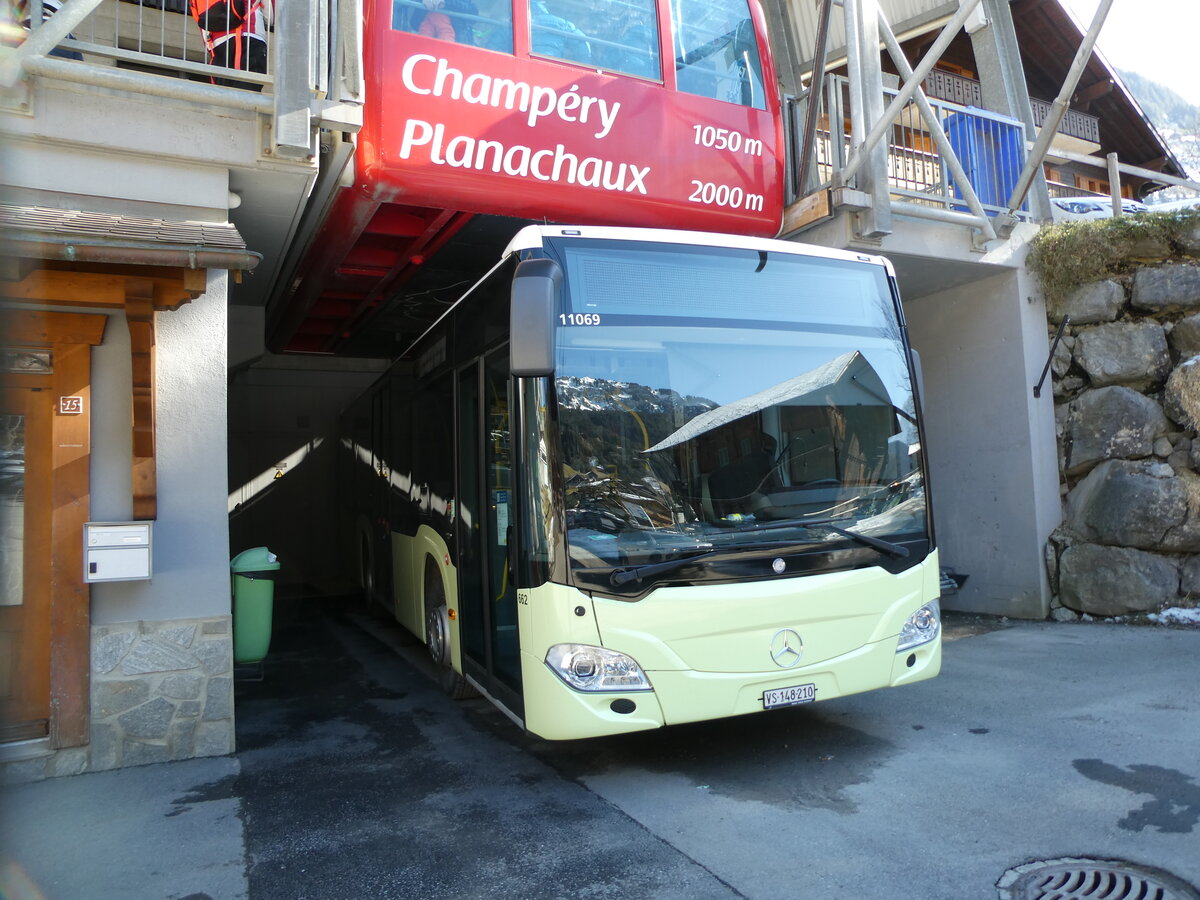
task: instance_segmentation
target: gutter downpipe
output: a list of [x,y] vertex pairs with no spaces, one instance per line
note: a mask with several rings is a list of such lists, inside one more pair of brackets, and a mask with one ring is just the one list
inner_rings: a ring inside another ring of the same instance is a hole
[[[944,162],[949,168],[953,177],[960,188],[964,199],[977,220],[976,225],[981,231],[985,241],[995,240],[997,235],[972,185],[923,90],[918,89],[913,97],[937,146]],[[881,32],[886,46],[902,78],[908,80],[914,73],[882,11],[880,17]]]
[[54,241],[41,239],[16,237],[6,239],[5,245],[10,255],[26,258],[59,260],[76,263],[85,262],[138,265],[193,269],[221,269],[233,271],[250,271],[262,260],[262,254],[252,251],[240,251],[208,248],[202,245],[119,243],[95,243],[71,240]]
[[1085,38],[1077,52],[1061,89],[1042,124],[1040,132],[1008,201],[1009,217],[1021,205],[1033,182],[1036,172],[1040,170],[1048,151],[1068,108],[1068,103],[1082,75],[1112,4],[1114,0],[1101,0]]
[[860,146],[855,148],[846,166],[838,176],[840,185],[847,184],[865,162],[867,152],[879,142],[900,112],[910,101],[936,63],[962,27],[966,19],[981,0],[965,0],[951,19],[892,101]]

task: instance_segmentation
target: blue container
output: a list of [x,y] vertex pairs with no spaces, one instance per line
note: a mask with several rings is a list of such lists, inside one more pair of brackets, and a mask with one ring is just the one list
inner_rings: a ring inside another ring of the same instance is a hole
[[[1005,209],[1023,166],[1023,127],[1016,123],[1010,123],[963,113],[947,116],[944,127],[948,138],[982,204]],[[963,197],[962,189],[951,179],[953,196]],[[955,208],[966,209],[966,204],[954,204]]]

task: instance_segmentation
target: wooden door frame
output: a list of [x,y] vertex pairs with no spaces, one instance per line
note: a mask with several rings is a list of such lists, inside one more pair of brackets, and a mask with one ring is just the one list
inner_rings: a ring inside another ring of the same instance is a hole
[[[80,262],[36,257],[0,257],[0,298],[15,305],[0,309],[0,334],[6,346],[51,349],[55,361],[52,375],[9,374],[2,377],[16,388],[27,383],[48,387],[56,405],[52,415],[52,554],[51,567],[52,613],[49,741],[54,749],[88,744],[90,727],[90,589],[83,579],[83,527],[90,517],[90,473],[91,347],[101,343],[110,310],[122,310],[129,331],[132,390],[132,505],[134,518],[151,521],[157,517],[155,339],[157,313],[176,309],[201,295],[207,288],[207,268],[196,267],[191,248],[188,266],[129,262],[120,251],[112,254],[122,262]],[[59,397],[82,397],[83,415],[61,415],[56,404]],[[44,311],[45,305],[81,308],[88,312],[75,313]]]
[[[51,597],[49,742],[53,749],[88,744],[90,701],[90,592],[83,580],[82,533],[90,512],[91,347],[101,343],[109,317],[103,315],[0,309],[0,333],[6,346],[51,350],[53,371],[46,375],[17,373],[4,375],[6,384],[15,388],[40,388],[51,405],[50,527],[51,533],[50,585]],[[82,397],[82,414],[65,414],[59,406],[59,397]]]

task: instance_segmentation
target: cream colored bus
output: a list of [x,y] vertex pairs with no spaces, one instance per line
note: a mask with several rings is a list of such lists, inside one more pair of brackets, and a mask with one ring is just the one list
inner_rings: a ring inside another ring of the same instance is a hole
[[356,557],[364,591],[427,644],[448,691],[457,696],[480,692],[528,731],[547,739],[575,739],[767,711],[930,678],[941,668],[939,572],[930,512],[915,372],[892,268],[883,258],[764,239],[626,228],[528,226],[515,235],[503,256],[346,415],[343,435]]

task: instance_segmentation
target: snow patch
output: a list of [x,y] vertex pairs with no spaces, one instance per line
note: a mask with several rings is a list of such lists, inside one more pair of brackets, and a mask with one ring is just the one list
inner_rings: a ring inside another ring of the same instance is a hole
[[1189,609],[1175,607],[1165,609],[1158,613],[1154,613],[1147,615],[1150,620],[1160,624],[1184,624],[1200,626],[1200,609]]

